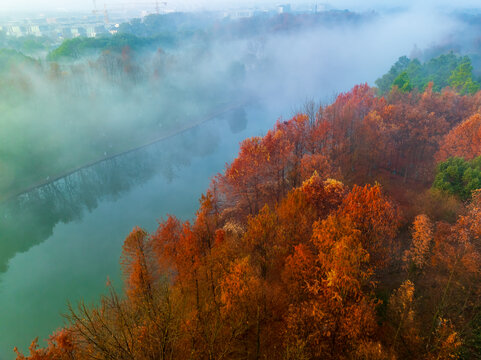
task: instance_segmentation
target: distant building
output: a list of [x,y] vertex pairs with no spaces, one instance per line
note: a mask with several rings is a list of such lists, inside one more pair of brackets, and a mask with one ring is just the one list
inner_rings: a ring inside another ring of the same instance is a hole
[[11,36],[20,37],[24,34],[24,32],[21,26],[15,25],[11,25],[13,26],[8,26],[7,31],[7,35]]
[[106,30],[105,26],[100,25],[91,25],[86,27],[86,36],[89,37],[95,37],[99,35],[106,34],[107,32],[107,28]]
[[42,31],[41,33],[40,26],[38,25],[28,25],[27,28],[27,34],[30,35],[36,36],[38,37],[42,36]]
[[96,35],[95,30],[95,26],[87,26],[86,29],[86,36],[89,37],[95,37]]
[[63,29],[60,27],[54,27],[52,30],[52,34],[53,38],[59,39],[63,39]]
[[85,28],[78,26],[79,27],[75,27],[71,28],[71,31],[72,37],[77,38],[75,37],[86,36],[87,34],[87,32]]
[[49,35],[51,31],[51,27],[50,27],[46,25],[40,25],[39,28],[40,33],[43,35]]
[[61,31],[61,37],[64,39],[70,39],[74,36],[72,36],[72,32],[70,27],[63,27]]
[[282,5],[278,5],[277,10],[279,14],[288,13],[292,12],[291,11],[291,5],[289,4],[284,4]]
[[254,12],[251,10],[241,10],[234,12],[231,16],[231,18],[235,19],[244,18],[248,18],[252,17]]
[[234,19],[249,18],[254,16],[254,11],[252,10],[236,10],[232,11],[224,12],[224,17],[227,18]]

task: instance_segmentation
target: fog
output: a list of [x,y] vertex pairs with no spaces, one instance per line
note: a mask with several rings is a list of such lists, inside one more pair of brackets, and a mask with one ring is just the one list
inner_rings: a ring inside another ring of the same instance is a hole
[[299,26],[274,17],[266,21],[269,25],[263,33],[252,33],[249,22],[242,20],[221,23],[221,30],[213,31],[217,25],[208,26],[206,32],[179,40],[175,47],[163,47],[157,43],[132,50],[84,53],[75,60],[50,62],[40,57],[35,64],[23,64],[3,73],[0,127],[0,169],[0,199],[10,196],[88,164],[153,141],[202,120],[222,108],[248,101],[258,101],[284,116],[307,100],[330,102],[338,92],[346,91],[355,84],[367,82],[372,85],[400,56],[408,54],[415,48],[424,49],[442,44],[462,27],[452,18],[438,12],[418,9],[387,14],[369,13],[356,14],[343,12],[326,13],[321,22],[307,21]]
[[311,98],[328,102],[338,93],[347,90],[356,84],[366,82],[373,86],[376,79],[389,70],[390,66],[402,55],[409,55],[415,47],[427,48],[442,42],[460,26],[452,19],[439,13],[427,13],[414,11],[383,15],[375,15],[368,21],[359,25],[323,27],[279,36],[270,36],[266,42],[265,51],[271,64],[266,72],[251,80],[250,89],[259,95],[267,97],[272,101],[279,99],[279,103],[298,102]]
[[[427,0],[419,1],[415,0],[393,1],[372,0],[368,1],[344,0],[326,0],[321,2],[311,1],[287,1],[285,2],[273,0],[176,0],[167,2],[168,9],[174,9],[178,11],[219,10],[246,8],[265,8],[274,7],[281,3],[290,3],[294,8],[311,6],[317,3],[321,6],[334,9],[347,9],[356,11],[401,9],[411,9],[415,8],[432,9],[479,9],[479,2],[475,0],[464,0],[455,2],[447,0]],[[93,10],[93,0],[18,0],[14,2],[7,0],[0,0],[0,12],[17,11],[50,11],[54,10],[73,11],[89,11]],[[96,1],[96,5],[101,8],[106,7],[112,9],[116,9],[147,6],[146,4],[155,5],[155,1],[144,1],[140,3],[135,1],[121,0],[106,0],[104,1]]]

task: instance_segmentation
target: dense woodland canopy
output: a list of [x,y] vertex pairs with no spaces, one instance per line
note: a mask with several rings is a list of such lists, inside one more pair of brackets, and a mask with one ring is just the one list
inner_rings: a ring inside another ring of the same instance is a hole
[[18,359],[403,359],[479,359],[481,351],[481,188],[479,180],[481,147],[481,92],[463,95],[448,87],[437,93],[430,82],[424,91],[402,91],[395,86],[384,96],[376,96],[377,90],[364,84],[338,96],[332,104],[313,111],[312,104],[287,121],[280,120],[265,136],[243,140],[238,157],[217,176],[201,199],[195,220],[183,222],[171,216],[159,222],[158,230],[151,234],[135,227],[125,241],[121,261],[124,277],[124,294],[118,295],[112,287],[96,307],[82,303],[71,306],[67,326],[52,334],[46,348],[39,348],[37,340],[32,343],[29,356],[18,353]]
[[[16,349],[18,359],[437,359],[481,359],[481,101],[479,78],[479,57],[432,51],[436,55],[430,59],[402,57],[372,88],[364,83],[341,95],[329,106],[308,105],[289,120],[280,119],[266,135],[243,140],[238,157],[216,176],[202,197],[194,220],[183,222],[171,215],[161,221],[153,234],[136,227],[126,239],[120,261],[125,281],[120,295],[108,281],[108,293],[96,304],[71,304],[66,326],[52,334],[45,349],[34,339],[27,355]],[[16,110],[25,98],[32,102],[47,83],[56,93],[97,99],[97,103],[108,103],[119,94],[126,100],[141,84],[157,95],[185,92],[183,85],[201,83],[195,72],[181,82],[177,77],[191,67],[186,54],[199,61],[209,59],[211,39],[235,39],[263,33],[275,33],[322,24],[357,23],[376,15],[345,12],[326,12],[314,16],[298,15],[259,17],[224,23],[203,17],[195,19],[184,14],[152,16],[120,25],[119,35],[68,40],[53,50],[47,39],[8,39],[0,35],[0,43],[16,50],[0,50],[1,105],[9,117],[22,121]],[[49,136],[25,135],[25,143],[38,151],[16,154],[4,140],[2,152],[8,155],[26,186],[39,179],[29,179],[23,169],[45,175],[71,168],[71,163],[97,159],[116,149],[104,141],[105,131],[121,145],[123,131],[115,132],[118,122],[104,124],[106,130],[92,135],[89,123],[97,125],[96,119],[65,125],[76,130],[95,152],[87,157],[76,157],[53,169],[40,161],[75,143],[69,138],[53,142],[55,123],[45,130]],[[207,82],[202,78],[204,86],[191,90],[202,104],[218,105],[219,94],[235,94],[247,68],[268,66],[252,54],[223,64],[224,82]],[[160,124],[146,116],[143,124],[135,117],[136,134],[142,139]],[[178,54],[170,51],[193,38],[203,46]],[[22,54],[49,51],[48,62],[37,61]],[[168,106],[169,113],[184,116],[185,102],[177,102],[177,107]],[[18,128],[3,127],[2,139],[12,139]],[[13,191],[3,172],[0,176],[0,189]],[[209,110],[199,106],[188,110],[197,113]],[[31,82],[26,74],[36,74],[38,82]],[[102,78],[101,89],[90,80]],[[151,47],[156,50],[148,56],[143,51]],[[145,103],[158,105],[157,97]],[[66,106],[70,117],[74,107]]]
[[452,51],[447,54],[442,54],[423,63],[418,58],[410,59],[405,56],[399,58],[397,62],[392,66],[389,72],[376,81],[380,94],[384,94],[390,91],[393,85],[397,86],[399,90],[406,92],[410,91],[415,88],[419,90],[423,90],[432,82],[434,91],[439,91],[447,86],[449,86],[462,94],[472,94],[479,90],[480,86],[473,76],[473,68],[470,56],[461,56],[454,54]]

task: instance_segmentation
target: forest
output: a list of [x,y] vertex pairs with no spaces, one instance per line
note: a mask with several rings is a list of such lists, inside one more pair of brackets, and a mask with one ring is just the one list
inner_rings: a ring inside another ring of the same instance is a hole
[[[16,349],[17,359],[377,359],[481,359],[481,109],[481,93],[463,85],[475,83],[466,58],[454,57],[453,68],[447,75],[449,86],[440,88],[432,79],[423,87],[406,71],[415,86],[399,86],[398,75],[414,66],[430,80],[428,65],[399,60],[410,64],[381,78],[388,90],[361,84],[340,95],[330,105],[318,106],[311,102],[289,120],[280,119],[264,136],[251,137],[241,142],[238,156],[218,174],[200,199],[195,219],[184,222],[172,215],[161,220],[153,233],[136,226],[125,240],[120,261],[124,283],[121,292],[107,279],[108,293],[96,304],[70,304],[65,326],[51,335],[45,348],[34,339],[27,355]],[[457,77],[462,69],[468,76]]]
[[479,90],[480,86],[478,82],[473,77],[473,67],[469,56],[457,56],[452,51],[447,54],[442,54],[422,64],[417,58],[410,59],[405,56],[401,57],[392,67],[388,73],[376,81],[380,94],[385,94],[391,89],[392,85],[396,85],[400,91],[411,91],[414,87],[419,90],[423,90],[432,82],[434,91],[439,91],[447,86],[449,86],[462,94],[468,93],[472,94]]

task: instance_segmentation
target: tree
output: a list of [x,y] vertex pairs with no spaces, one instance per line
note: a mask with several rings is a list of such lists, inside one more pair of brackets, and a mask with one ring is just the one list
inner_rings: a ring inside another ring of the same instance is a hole
[[148,238],[148,234],[140,228],[135,227],[126,239],[123,246],[121,259],[121,263],[126,282],[126,292],[130,299],[134,301],[140,301],[151,306],[153,301],[154,283],[158,275],[155,270],[152,255],[151,243]]
[[50,336],[47,342],[48,343],[46,348],[38,348],[38,338],[34,339],[29,347],[29,356],[24,356],[15,346],[14,351],[17,356],[17,360],[69,360],[78,358],[78,350],[72,331],[69,329],[60,329]]
[[227,168],[224,176],[219,177],[220,186],[225,189],[224,193],[227,197],[228,202],[244,215],[255,214],[267,203],[272,205],[284,195],[292,185],[288,184],[286,179],[291,158],[293,147],[282,130],[268,132],[264,138],[256,137],[245,140],[241,143],[240,155]]
[[393,65],[388,73],[384,75],[375,82],[379,89],[379,95],[387,94],[395,85],[400,91],[409,92],[415,89],[422,92],[427,86],[431,82],[434,91],[439,92],[447,86],[451,86],[462,94],[471,94],[478,90],[479,85],[472,80],[472,72],[471,61],[468,56],[462,57],[450,52],[431,59],[423,63],[416,59],[411,60],[406,57],[402,57]]
[[413,267],[420,270],[425,266],[428,256],[429,256],[434,234],[433,233],[433,225],[428,217],[424,214],[416,216],[416,217],[413,223],[412,230],[412,244],[409,250],[405,251],[403,259],[408,268]]
[[259,359],[261,355],[261,328],[267,315],[263,306],[263,299],[262,281],[258,273],[250,264],[250,258],[240,258],[232,264],[228,272],[220,284],[221,290],[221,298],[222,306],[221,311],[223,316],[230,319],[229,331],[234,339],[234,344],[226,355],[229,357],[244,357],[248,358]]
[[441,143],[440,149],[436,157],[438,161],[444,161],[450,157],[461,157],[468,161],[481,155],[481,116],[479,113],[475,113],[450,131]]
[[414,285],[409,279],[402,283],[400,287],[393,292],[389,299],[387,310],[387,316],[390,327],[390,332],[388,336],[388,340],[393,351],[404,359],[411,359],[418,358],[419,354],[424,350],[421,349],[422,343],[422,339],[420,335],[418,319],[415,308],[415,299],[414,295],[415,289]]
[[367,185],[362,187],[355,185],[350,192],[344,199],[337,212],[339,216],[349,218],[354,228],[360,231],[359,237],[363,247],[369,254],[371,263],[376,266],[386,266],[390,260],[390,252],[394,250],[395,245],[393,242],[397,233],[399,224],[399,216],[393,204],[387,197],[383,195],[379,183],[373,186]]
[[473,68],[471,64],[471,60],[466,57],[453,71],[449,79],[449,85],[453,88],[457,90],[461,95],[468,94],[473,94],[480,89],[480,85],[473,80],[472,72]]
[[386,93],[390,91],[393,82],[399,75],[401,73],[407,69],[411,61],[410,59],[405,56],[401,56],[391,68],[388,73],[384,75],[380,78],[375,81],[375,83],[378,87],[378,91],[381,95]]
[[368,289],[372,288],[371,278],[373,270],[369,263],[369,255],[362,246],[360,236],[361,232],[355,228],[349,219],[332,215],[315,225],[312,240],[313,250],[309,250],[306,246],[300,245],[288,260],[285,277],[291,284],[291,289],[297,289],[296,295],[300,301],[292,304],[287,315],[288,339],[291,348],[302,348],[312,359],[337,359],[357,351],[373,334],[376,328],[375,315],[375,301],[370,297]]
[[276,234],[277,220],[275,214],[270,211],[269,207],[266,204],[255,217],[248,217],[247,230],[242,240],[246,251],[251,258],[251,261],[259,271],[260,275],[263,279],[266,279],[268,275],[272,275],[276,269],[274,265],[278,260],[277,258],[280,251]]
[[396,86],[400,91],[405,92],[410,92],[413,88],[410,82],[409,76],[407,72],[401,72],[403,73],[399,74],[393,82],[393,86]]
[[433,183],[433,188],[446,192],[449,194],[458,196],[463,201],[470,199],[473,191],[481,188],[481,156],[471,161],[466,161],[461,158],[450,158],[438,165],[436,177]]

